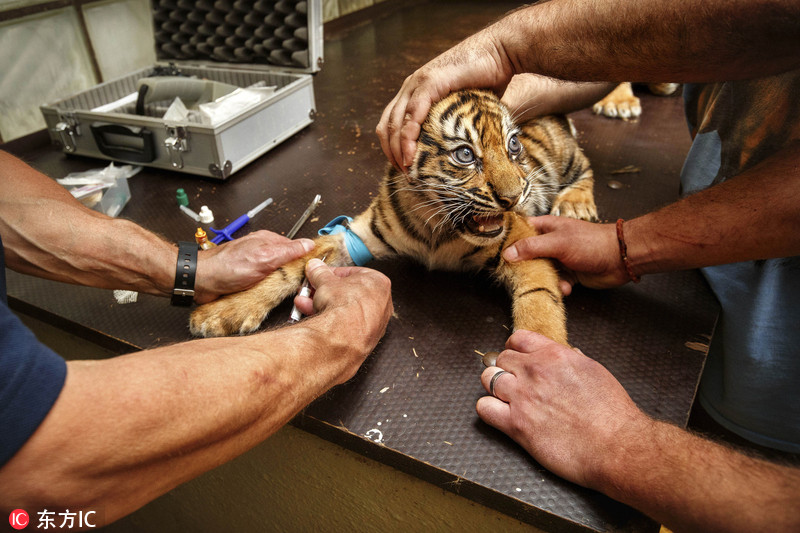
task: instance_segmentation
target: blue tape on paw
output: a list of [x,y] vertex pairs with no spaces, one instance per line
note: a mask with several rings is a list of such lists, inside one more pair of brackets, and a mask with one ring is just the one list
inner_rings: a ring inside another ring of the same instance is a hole
[[346,247],[349,254],[355,265],[362,266],[368,263],[374,258],[367,247],[361,239],[350,229],[349,225],[352,221],[352,217],[340,216],[334,219],[318,231],[318,235],[333,235],[343,233]]

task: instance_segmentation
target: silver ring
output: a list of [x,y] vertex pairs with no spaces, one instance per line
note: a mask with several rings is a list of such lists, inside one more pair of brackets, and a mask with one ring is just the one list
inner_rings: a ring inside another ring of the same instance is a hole
[[496,380],[502,375],[509,372],[503,370],[499,370],[499,371],[495,373],[492,377],[490,381],[489,391],[491,395],[497,398],[494,391]]

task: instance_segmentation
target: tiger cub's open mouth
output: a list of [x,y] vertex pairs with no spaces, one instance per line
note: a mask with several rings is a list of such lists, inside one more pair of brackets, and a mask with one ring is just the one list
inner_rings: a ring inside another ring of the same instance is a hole
[[472,233],[484,237],[491,237],[499,235],[504,230],[504,215],[476,215],[466,220],[466,228]]

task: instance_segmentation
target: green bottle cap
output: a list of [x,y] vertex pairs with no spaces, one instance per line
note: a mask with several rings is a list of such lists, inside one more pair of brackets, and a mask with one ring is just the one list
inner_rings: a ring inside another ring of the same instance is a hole
[[179,205],[188,206],[189,203],[188,196],[184,190],[185,189],[179,188],[176,192],[176,199]]

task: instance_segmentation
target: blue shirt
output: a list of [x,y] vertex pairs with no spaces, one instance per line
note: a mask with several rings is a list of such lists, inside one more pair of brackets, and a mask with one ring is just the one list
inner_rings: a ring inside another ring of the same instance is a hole
[[[722,426],[757,444],[792,453],[800,453],[800,278],[800,256],[714,266],[701,269],[720,303],[722,311],[709,351],[698,394],[702,406]],[[687,117],[694,139],[681,175],[683,194],[690,194],[731,178],[752,167],[793,141],[800,139],[800,70],[761,79],[701,85],[687,85],[684,90]]]
[[25,443],[39,426],[49,412],[61,391],[66,377],[66,361],[37,340],[33,333],[8,309],[3,247],[0,239],[0,317],[0,466],[4,465]]

